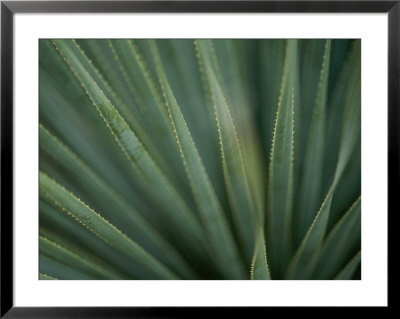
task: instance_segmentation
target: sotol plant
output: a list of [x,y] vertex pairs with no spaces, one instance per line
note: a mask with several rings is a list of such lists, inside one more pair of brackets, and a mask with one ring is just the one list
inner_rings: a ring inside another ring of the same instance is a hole
[[40,237],[40,279],[359,279],[361,254],[360,151],[360,40],[40,40]]

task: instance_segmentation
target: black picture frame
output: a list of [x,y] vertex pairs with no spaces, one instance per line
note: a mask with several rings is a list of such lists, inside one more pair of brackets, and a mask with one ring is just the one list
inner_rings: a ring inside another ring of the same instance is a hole
[[[397,201],[400,177],[399,171],[400,115],[400,1],[395,1],[1,1],[1,283],[1,317],[10,318],[137,318],[151,317],[152,318],[203,317],[207,315],[225,316],[231,314],[248,316],[252,311],[259,311],[264,314],[272,312],[283,314],[278,307],[226,308],[161,307],[157,308],[135,307],[46,307],[29,308],[14,307],[13,300],[13,53],[13,21],[15,13],[109,13],[132,12],[186,13],[215,12],[242,12],[253,13],[260,12],[283,13],[388,13],[388,19],[388,158],[388,211],[389,225],[393,224],[391,215],[399,212]],[[286,310],[296,311],[299,316],[310,308],[292,307]],[[383,307],[379,310],[390,310],[392,302],[389,294],[388,307]],[[390,237],[394,233],[389,231],[388,244],[394,242]],[[329,312],[336,313],[340,308],[331,308]],[[324,312],[327,308],[314,308],[318,311]]]

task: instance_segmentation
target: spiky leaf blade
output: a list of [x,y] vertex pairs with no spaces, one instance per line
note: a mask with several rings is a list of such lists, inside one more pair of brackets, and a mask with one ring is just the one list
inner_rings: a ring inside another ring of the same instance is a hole
[[176,225],[178,230],[186,240],[182,243],[188,243],[195,252],[202,248],[201,240],[203,233],[198,222],[191,211],[176,190],[151,157],[124,119],[118,112],[104,93],[80,62],[81,54],[72,41],[62,40],[55,40],[54,42],[60,53],[75,75],[87,92],[89,96],[115,138],[122,151],[129,160],[134,168],[144,180],[148,186],[148,190],[162,203],[165,205],[166,210],[169,214],[168,218]]
[[194,42],[198,51],[199,61],[204,69],[208,85],[211,95],[211,99],[214,111],[220,143],[223,171],[229,199],[232,211],[236,228],[240,238],[240,242],[246,258],[250,263],[254,241],[255,224],[256,212],[249,189],[246,173],[244,166],[237,133],[228,102],[225,95],[225,89],[222,85],[221,80],[222,76],[218,71],[219,65],[214,55],[213,48],[209,40],[198,40]]
[[286,276],[289,279],[297,278],[298,279],[310,279],[312,266],[311,267],[310,262],[318,251],[324,238],[327,226],[330,210],[333,195],[351,155],[360,138],[361,130],[360,132],[361,125],[360,121],[361,109],[361,75],[360,62],[355,71],[351,75],[349,91],[345,101],[344,111],[339,153],[334,176],[332,183],[318,212],[295,254],[292,260]]
[[294,137],[294,107],[295,85],[297,50],[297,40],[287,40],[285,64],[281,85],[281,89],[276,116],[270,159],[269,174],[268,180],[266,233],[269,246],[269,259],[272,275],[279,279],[283,274],[283,272],[287,265],[291,252],[291,237],[293,182],[293,159]]
[[337,280],[351,280],[355,272],[361,261],[361,251],[359,251],[351,260],[337,275],[334,279]]
[[58,207],[87,228],[87,230],[93,232],[100,238],[115,249],[122,251],[130,257],[136,262],[152,270],[156,276],[164,277],[170,279],[177,279],[178,277],[166,267],[140,247],[140,246],[129,238],[113,225],[107,221],[100,215],[91,209],[72,194],[45,174],[40,172],[39,182],[40,184],[40,193]]
[[329,65],[331,46],[331,41],[327,40],[325,46],[320,73],[320,77],[313,110],[305,153],[305,156],[302,167],[302,176],[299,191],[299,199],[297,203],[296,233],[296,238],[300,241],[303,237],[312,221],[315,214],[318,210],[320,202],[321,182],[322,182],[325,141],[326,117],[329,71]]
[[348,258],[351,258],[355,251],[361,248],[359,245],[361,236],[361,198],[359,197],[352,205],[339,221],[328,235],[322,246],[321,251],[315,258],[319,258],[315,262],[316,264],[313,276],[316,279],[333,278],[345,264]]

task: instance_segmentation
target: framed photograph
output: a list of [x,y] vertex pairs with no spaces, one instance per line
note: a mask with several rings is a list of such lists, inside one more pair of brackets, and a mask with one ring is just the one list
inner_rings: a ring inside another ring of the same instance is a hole
[[8,318],[187,317],[255,311],[268,312],[304,307],[389,307],[388,238],[389,212],[398,209],[394,199],[399,185],[399,45],[400,3],[396,1],[1,1],[1,316]]

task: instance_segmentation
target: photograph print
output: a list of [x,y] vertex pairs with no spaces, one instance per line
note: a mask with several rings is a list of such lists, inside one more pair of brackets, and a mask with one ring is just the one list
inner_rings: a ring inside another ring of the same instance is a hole
[[39,39],[39,280],[361,280],[361,39]]

